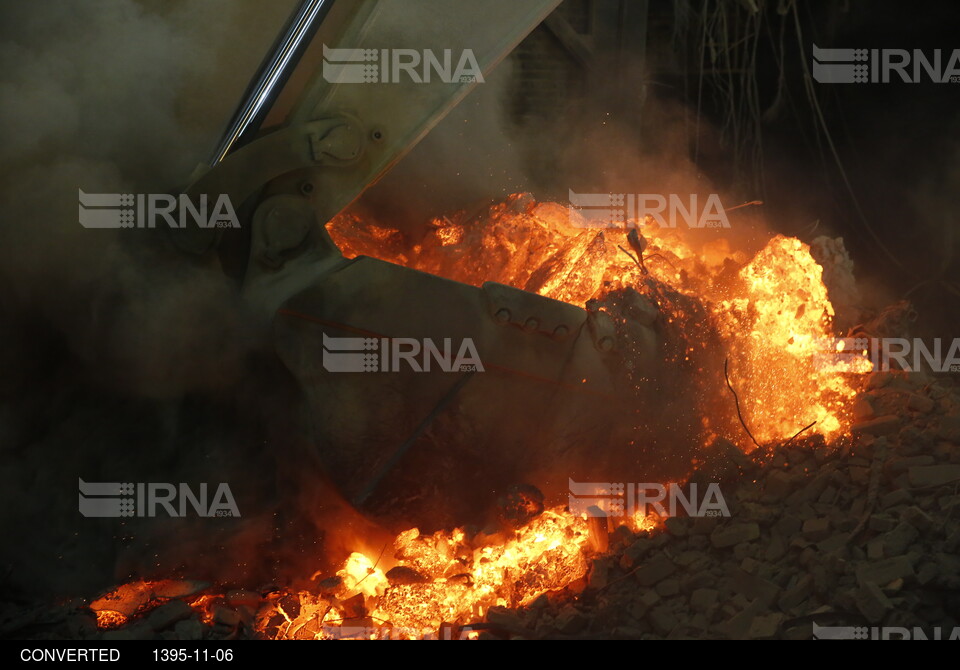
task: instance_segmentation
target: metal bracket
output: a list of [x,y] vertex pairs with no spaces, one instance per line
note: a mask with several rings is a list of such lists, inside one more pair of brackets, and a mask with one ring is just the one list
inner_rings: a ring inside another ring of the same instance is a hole
[[[369,143],[363,124],[357,118],[343,114],[282,129],[255,140],[233,152],[194,181],[185,192],[193,198],[201,194],[227,194],[236,208],[273,180],[291,172],[311,168],[355,166],[363,156]],[[173,232],[173,242],[183,250],[198,256],[210,251],[220,238],[218,230],[188,226]]]
[[324,132],[310,132],[309,138],[311,153],[314,161],[318,164],[326,165],[339,163],[344,164],[356,161],[363,152],[363,136],[356,123],[346,120],[342,124],[331,127]]

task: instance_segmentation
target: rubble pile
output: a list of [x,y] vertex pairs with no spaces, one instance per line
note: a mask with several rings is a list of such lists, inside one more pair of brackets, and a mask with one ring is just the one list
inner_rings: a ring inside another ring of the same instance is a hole
[[[855,408],[856,420],[849,436],[828,444],[817,434],[756,450],[748,455],[722,438],[713,444],[690,481],[720,482],[730,517],[670,517],[653,530],[635,532],[624,526],[602,530],[604,552],[591,555],[587,575],[559,591],[544,593],[523,608],[491,607],[482,621],[454,624],[439,637],[461,637],[465,629],[482,639],[657,638],[811,639],[814,626],[893,626],[950,631],[960,624],[960,394],[950,377],[896,372],[872,372]],[[192,581],[141,582],[118,603],[76,601],[30,608],[8,602],[0,610],[0,637],[26,639],[235,639],[263,637],[265,612],[276,618],[278,602],[289,621],[300,616],[298,600],[275,587],[218,592],[209,584]],[[343,610],[355,613],[363,627],[339,620],[346,637],[389,637],[389,622],[371,622],[361,601]],[[319,624],[302,633],[308,638],[327,636]]]
[[731,517],[669,518],[662,531],[634,533],[622,525],[611,534],[609,554],[596,558],[586,579],[563,593],[545,595],[522,610],[493,609],[487,617],[493,627],[485,637],[561,638],[565,637],[811,639],[813,626],[890,626],[952,629],[960,624],[960,397],[953,386],[916,373],[872,373],[865,393],[857,400],[857,420],[850,438],[830,446],[812,438],[748,457],[722,441],[700,476],[721,478]]

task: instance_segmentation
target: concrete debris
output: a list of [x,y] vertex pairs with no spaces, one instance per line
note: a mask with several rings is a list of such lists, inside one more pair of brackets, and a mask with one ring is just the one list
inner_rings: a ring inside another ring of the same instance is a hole
[[760,537],[760,531],[757,523],[734,523],[724,527],[720,527],[713,531],[710,536],[712,545],[717,548],[725,548],[730,547],[755,540]]

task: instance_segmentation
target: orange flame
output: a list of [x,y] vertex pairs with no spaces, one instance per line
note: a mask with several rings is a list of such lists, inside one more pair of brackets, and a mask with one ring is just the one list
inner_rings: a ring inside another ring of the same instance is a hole
[[[810,254],[809,246],[794,238],[776,236],[750,260],[743,253],[731,251],[727,240],[719,238],[697,245],[673,229],[657,227],[651,219],[638,223],[647,245],[639,259],[627,239],[628,228],[592,228],[576,211],[555,203],[535,203],[519,193],[492,207],[481,220],[460,217],[435,219],[421,241],[410,245],[398,231],[378,227],[353,215],[341,215],[327,225],[332,237],[346,256],[368,255],[477,286],[486,281],[496,281],[581,306],[612,291],[628,287],[641,288],[648,275],[683,295],[696,298],[706,309],[724,341],[725,355],[729,357],[731,381],[739,393],[745,422],[761,444],[788,439],[804,426],[816,422],[810,431],[831,439],[845,432],[851,423],[850,408],[857,392],[846,367],[832,368],[816,364],[815,357],[822,342],[834,336],[831,329],[834,311],[822,279],[822,269]],[[665,321],[672,323],[680,314],[664,314]],[[860,359],[860,372],[870,362]]]

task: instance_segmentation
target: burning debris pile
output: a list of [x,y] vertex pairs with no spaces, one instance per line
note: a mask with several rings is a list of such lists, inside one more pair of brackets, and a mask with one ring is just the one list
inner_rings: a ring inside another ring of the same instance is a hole
[[87,605],[78,602],[5,615],[0,626],[6,636],[105,639],[298,639],[418,637],[439,638],[773,638],[810,639],[816,626],[880,626],[921,627],[931,637],[939,626],[945,639],[960,622],[960,396],[955,389],[917,373],[877,372],[868,375],[868,387],[858,400],[851,435],[830,443],[817,436],[800,437],[787,446],[745,454],[729,442],[717,441],[706,453],[692,481],[720,481],[731,517],[672,517],[641,527],[633,521],[612,529],[559,510],[545,512],[509,541],[473,550],[462,531],[422,537],[413,529],[397,538],[395,566],[387,571],[362,554],[351,555],[340,572],[299,593],[268,587],[259,592],[223,590],[198,582],[168,580],[132,583]]
[[824,342],[833,339],[833,308],[818,264],[801,241],[777,235],[750,257],[719,240],[695,247],[668,229],[596,230],[561,206],[515,196],[475,218],[439,219],[423,239],[412,243],[399,233],[343,215],[330,224],[331,235],[346,255],[367,254],[467,283],[499,282],[610,314],[623,327],[642,319],[666,332],[689,327],[687,336],[667,339],[666,358],[703,375],[692,413],[703,441],[687,472],[690,483],[721,483],[730,517],[621,515],[621,521],[576,513],[563,506],[545,507],[535,495],[522,501],[521,512],[496,529],[459,528],[426,534],[414,528],[402,532],[378,556],[353,552],[335,574],[315,574],[298,586],[270,584],[251,591],[182,580],[134,581],[94,601],[8,614],[0,622],[2,634],[22,636],[188,639],[304,639],[401,637],[482,638],[661,637],[810,638],[814,625],[960,626],[960,517],[960,396],[948,383],[917,372],[870,371],[870,362],[857,353],[836,365],[816,364]]
[[[277,602],[273,613],[259,627],[270,637],[284,639],[306,639],[343,636],[331,623],[371,631],[383,627],[385,633],[417,638],[436,633],[442,626],[481,620],[491,606],[528,604],[544,592],[560,589],[587,574],[584,546],[587,542],[587,522],[561,510],[546,510],[510,538],[488,538],[479,548],[472,548],[462,530],[423,537],[416,528],[400,534],[395,543],[397,565],[385,573],[360,552],[351,555],[338,575],[322,584],[320,598],[302,591],[295,602]],[[293,616],[285,610],[292,605]]]
[[[698,244],[675,229],[661,228],[651,220],[630,222],[637,227],[600,227],[567,206],[537,202],[528,194],[517,194],[483,212],[433,220],[424,238],[412,242],[399,232],[350,215],[340,215],[328,225],[332,237],[345,256],[369,255],[468,284],[494,281],[590,309],[608,311],[621,322],[656,323],[660,329],[687,331],[671,339],[683,348],[665,355],[669,363],[694,363],[700,376],[713,376],[727,357],[743,400],[743,418],[759,443],[786,439],[813,422],[812,431],[828,438],[839,436],[850,426],[849,408],[857,388],[845,369],[826,370],[813,365],[824,341],[833,338],[834,309],[823,280],[823,269],[814,259],[808,246],[795,238],[775,236],[751,258],[719,234]],[[705,427],[703,442],[730,429],[715,407],[699,407]],[[631,303],[636,306],[627,320],[609,303]],[[711,338],[715,331],[723,342],[717,348]],[[710,380],[723,387],[723,378]]]

